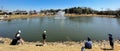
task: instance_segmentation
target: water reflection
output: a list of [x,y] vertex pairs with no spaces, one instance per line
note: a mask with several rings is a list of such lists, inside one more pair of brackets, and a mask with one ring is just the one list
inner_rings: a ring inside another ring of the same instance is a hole
[[116,19],[118,24],[120,25],[120,18],[118,18]]
[[0,20],[0,22],[11,22],[13,20],[9,19],[7,20]]
[[[22,30],[22,35],[25,40],[32,41],[38,41],[43,39],[41,39],[41,35],[45,29],[46,31],[47,29],[48,41],[59,41],[63,40],[61,41],[72,40],[78,40],[76,41],[87,39],[85,38],[89,36],[93,38],[92,39],[100,40],[102,39],[106,39],[107,33],[111,33],[115,35],[113,36],[116,37],[116,40],[120,32],[119,29],[120,31],[120,19],[114,18],[109,18],[93,17],[67,17],[66,19],[62,20],[63,19],[57,20],[59,19],[55,20],[54,17],[42,17],[40,18],[26,18],[22,19],[6,20],[10,23],[6,23],[6,21],[4,21],[0,22],[1,23],[3,24],[0,24],[0,36],[8,37],[12,38],[13,37],[15,32],[20,29]],[[2,34],[3,33],[5,34]]]
[[65,19],[57,19],[59,20],[54,19],[54,21],[55,23],[60,25],[61,27],[65,25],[64,22],[65,24]]
[[29,18],[21,18],[21,20],[27,20]]
[[69,20],[80,23],[92,23],[93,22],[93,18],[91,17],[69,17]]

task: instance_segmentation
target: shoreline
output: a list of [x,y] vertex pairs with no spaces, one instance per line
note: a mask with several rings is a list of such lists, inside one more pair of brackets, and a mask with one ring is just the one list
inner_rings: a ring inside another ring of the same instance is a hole
[[[0,51],[9,51],[13,50],[18,51],[81,51],[81,47],[84,46],[84,41],[77,41],[79,42],[72,41],[58,42],[47,42],[47,45],[43,46],[36,46],[37,44],[41,44],[43,43],[39,41],[35,42],[27,42],[26,40],[24,44],[23,44],[12,46],[14,45],[9,45],[9,44],[11,41],[11,39],[7,38],[0,37],[0,41],[4,41],[4,43],[0,43]],[[92,43],[93,41],[93,48],[91,49],[84,49],[87,51],[104,51],[104,48],[109,49],[110,48],[109,43],[109,42],[105,40],[99,41],[94,41],[93,39]],[[120,41],[119,40],[115,40],[114,42],[115,46],[115,49],[113,50],[110,51],[119,51],[120,49]]]
[[91,14],[79,14],[81,15],[77,14],[65,14],[65,16],[73,16],[71,17],[77,16],[81,16],[92,17],[96,16],[99,17],[103,17],[114,18],[116,16],[114,15],[103,15]]
[[[27,18],[40,17],[52,17],[56,15],[9,15],[8,18],[3,18],[5,19],[0,18],[0,20],[5,20],[14,19],[23,18]],[[65,14],[66,17],[74,17],[81,16],[92,17],[97,16],[98,17],[102,17],[115,18],[115,15],[103,15],[91,14],[80,14],[82,15],[74,14]],[[3,15],[0,15],[1,18]]]

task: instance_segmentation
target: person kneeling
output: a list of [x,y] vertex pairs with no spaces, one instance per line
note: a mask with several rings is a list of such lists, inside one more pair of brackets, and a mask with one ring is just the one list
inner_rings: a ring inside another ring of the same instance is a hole
[[15,37],[10,44],[11,45],[17,45],[21,43],[23,44],[23,41],[20,35],[21,31],[20,30],[16,33]]
[[92,42],[90,38],[88,36],[88,40],[89,41],[85,42],[85,48],[88,49],[92,49]]

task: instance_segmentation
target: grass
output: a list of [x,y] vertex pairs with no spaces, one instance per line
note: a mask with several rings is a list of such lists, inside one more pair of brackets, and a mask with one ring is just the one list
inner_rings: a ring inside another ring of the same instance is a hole
[[[11,41],[11,39],[7,38],[3,38],[0,40],[5,42],[4,43],[0,43],[0,51],[81,51],[81,47],[84,46],[84,42],[81,41],[81,42],[68,41],[64,42],[47,42],[47,45],[43,46],[36,46],[36,44],[43,44],[40,42],[26,42],[23,44],[12,46],[14,45],[9,45],[9,44]],[[105,41],[93,41],[93,48],[91,49],[86,49],[86,51],[119,51],[120,49],[120,41],[117,40],[113,43],[115,43],[115,49],[114,50],[110,50],[109,42],[104,40]]]

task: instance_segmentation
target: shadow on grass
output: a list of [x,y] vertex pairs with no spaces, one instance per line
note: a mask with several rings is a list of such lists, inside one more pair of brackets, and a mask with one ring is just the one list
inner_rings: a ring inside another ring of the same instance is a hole
[[103,50],[113,50],[115,49],[107,48],[100,48]]
[[36,46],[43,46],[43,44],[36,44]]

